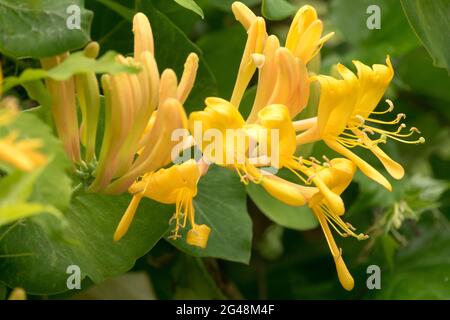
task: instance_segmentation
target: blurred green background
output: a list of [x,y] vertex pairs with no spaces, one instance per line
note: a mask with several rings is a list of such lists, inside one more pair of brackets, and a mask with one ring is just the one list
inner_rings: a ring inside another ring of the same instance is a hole
[[[450,299],[450,137],[450,79],[449,75],[450,47],[450,1],[382,0],[270,1],[246,0],[255,12],[273,19],[267,21],[269,31],[284,40],[295,10],[306,3],[316,8],[325,25],[325,33],[335,30],[336,34],[324,47],[321,54],[320,73],[334,75],[333,64],[341,62],[349,66],[354,58],[367,64],[383,63],[387,54],[391,55],[396,75],[386,95],[396,106],[395,112],[407,114],[406,124],[419,128],[426,139],[426,144],[412,146],[389,142],[385,147],[390,155],[404,165],[407,176],[401,181],[393,181],[394,192],[389,193],[358,173],[354,181],[343,195],[347,208],[346,219],[363,232],[368,232],[371,237],[365,241],[335,237],[356,282],[353,292],[346,292],[338,282],[333,261],[320,228],[302,231],[285,228],[272,222],[266,215],[283,215],[281,207],[268,208],[264,215],[251,198],[247,196],[247,207],[253,221],[252,255],[249,265],[210,258],[195,258],[182,253],[164,241],[160,241],[152,251],[137,261],[131,272],[76,294],[61,295],[57,298],[107,299],[112,298],[139,299],[219,299],[223,298],[272,299]],[[181,66],[188,48],[182,48],[183,39],[173,38],[168,41],[169,30],[157,28],[179,28],[203,53],[206,64],[201,66],[200,84],[194,92],[186,106],[189,111],[201,109],[204,95],[230,96],[246,39],[246,33],[230,12],[230,0],[201,0],[195,1],[203,11],[204,18],[170,0],[152,0],[154,7],[169,24],[154,23],[150,15],[155,38],[156,56],[161,69],[168,66]],[[88,0],[85,7],[94,12],[91,38],[99,42],[103,51],[112,50],[125,54],[132,52],[131,24],[124,13],[134,11],[134,1],[100,1]],[[381,267],[381,290],[369,290],[366,285],[370,264]],[[365,23],[371,14],[366,11],[369,5],[378,5],[381,11],[381,29],[369,30]],[[5,73],[16,72],[34,63],[23,59],[20,66],[5,57]],[[332,153],[319,143],[309,152],[318,158],[325,154],[331,157]],[[377,163],[369,154],[365,155],[373,165]]]

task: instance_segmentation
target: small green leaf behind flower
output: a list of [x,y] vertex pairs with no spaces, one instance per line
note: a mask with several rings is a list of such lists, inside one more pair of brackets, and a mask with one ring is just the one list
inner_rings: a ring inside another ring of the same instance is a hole
[[203,11],[199,5],[193,0],[173,0],[181,6],[196,13],[197,14],[202,17],[202,19],[204,18],[204,14]]
[[262,13],[265,18],[275,21],[282,20],[288,17],[294,13],[297,8],[289,2],[285,0],[262,0]]
[[74,75],[85,74],[93,72],[98,74],[105,73],[115,74],[124,72],[131,73],[137,73],[140,69],[136,66],[128,66],[118,63],[116,60],[117,53],[110,51],[98,59],[92,59],[87,57],[81,52],[77,52],[71,55],[61,64],[49,70],[39,69],[26,69],[19,77],[12,76],[4,79],[4,92],[18,85],[22,85],[30,82],[48,78],[59,81],[66,80]]

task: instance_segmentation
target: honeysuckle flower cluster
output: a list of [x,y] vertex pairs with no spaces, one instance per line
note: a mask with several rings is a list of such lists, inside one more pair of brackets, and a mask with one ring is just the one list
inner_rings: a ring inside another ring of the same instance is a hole
[[[237,153],[230,157],[234,162],[226,165],[235,169],[242,182],[260,184],[270,195],[287,204],[294,206],[308,205],[320,223],[335,263],[339,280],[345,289],[352,290],[354,281],[342,258],[342,251],[336,244],[331,229],[344,237],[351,236],[359,240],[367,239],[368,235],[357,233],[352,225],[342,219],[345,212],[345,205],[340,195],[350,184],[357,168],[370,178],[392,191],[391,184],[380,172],[350,150],[358,146],[371,150],[394,179],[402,179],[404,172],[402,166],[389,157],[379,146],[389,138],[404,143],[423,143],[425,138],[409,139],[412,135],[421,133],[415,127],[405,133],[404,114],[397,115],[394,119],[387,121],[375,117],[394,111],[393,103],[387,99],[388,108],[383,111],[375,111],[394,74],[392,65],[388,56],[385,65],[377,64],[371,67],[355,60],[356,74],[341,64],[336,67],[342,79],[321,75],[310,75],[306,65],[320,50],[323,45],[333,34],[322,35],[323,25],[312,6],[303,6],[297,13],[291,25],[285,45],[281,46],[277,37],[267,34],[264,21],[242,3],[236,1],[232,7],[234,15],[247,31],[248,37],[232,96],[229,101],[218,98],[207,98],[205,110],[192,113],[189,118],[191,131],[197,121],[205,128],[214,128],[224,131],[231,128],[241,130],[248,138],[243,152]],[[329,159],[325,155],[323,164],[313,157],[306,159],[295,155],[303,145],[320,140],[324,142],[332,149],[346,158]],[[308,104],[310,84],[316,81],[320,83],[320,100],[316,117],[295,121],[296,117]],[[245,120],[238,111],[243,95],[257,69],[258,71],[257,93],[249,117]],[[272,148],[266,148],[265,163],[255,163],[250,156],[252,147],[268,144],[278,144],[278,153],[273,162]],[[277,169],[286,168],[298,178],[297,182],[288,181],[266,171],[268,165]],[[238,150],[233,139],[223,144],[224,151]],[[280,136],[273,142],[267,133],[275,129]],[[207,147],[209,142],[196,140],[197,145]],[[210,156],[207,161],[222,165]],[[397,126],[392,129],[386,127]]]
[[[57,132],[68,155],[81,174],[88,174],[86,187],[89,192],[113,194],[131,193],[132,199],[117,227],[113,239],[118,242],[127,233],[142,199],[147,198],[163,203],[175,205],[175,213],[169,222],[173,229],[170,239],[182,238],[180,230],[190,225],[186,237],[187,244],[205,248],[212,231],[208,225],[196,225],[194,199],[198,192],[198,183],[211,164],[234,170],[244,184],[259,184],[275,199],[292,206],[308,206],[319,221],[335,263],[339,280],[345,289],[352,290],[354,281],[343,260],[342,251],[335,242],[332,229],[342,236],[362,240],[368,238],[342,219],[346,209],[341,195],[350,184],[357,169],[389,190],[393,188],[385,176],[351,150],[357,147],[368,149],[376,156],[394,179],[402,179],[404,169],[379,147],[389,139],[412,144],[424,142],[417,128],[411,128],[407,133],[403,113],[384,121],[383,116],[393,111],[393,103],[388,99],[386,110],[380,111],[376,109],[395,73],[388,56],[385,64],[376,64],[371,67],[355,60],[356,74],[340,63],[337,68],[341,78],[313,74],[308,71],[308,65],[334,33],[323,35],[323,24],[312,6],[302,6],[294,17],[284,44],[275,36],[268,34],[264,20],[239,1],[232,4],[232,12],[248,33],[248,37],[231,97],[210,97],[205,100],[205,108],[187,116],[183,106],[195,82],[199,59],[194,52],[187,57],[183,73],[180,80],[171,68],[160,73],[154,55],[155,51],[150,23],[144,14],[138,12],[133,19],[134,53],[132,57],[117,56],[118,63],[139,67],[138,73],[106,74],[98,81],[94,73],[78,75],[64,81],[45,80],[51,99],[51,109]],[[195,146],[203,152],[202,160],[189,159],[173,164],[173,150],[180,142],[173,139],[173,133],[180,129],[188,132],[182,142],[183,149]],[[320,161],[313,157],[305,158],[297,155],[303,146],[321,140],[342,157]],[[312,82],[320,83],[320,99],[316,117],[299,120],[295,118],[308,106],[310,89]],[[249,116],[245,119],[238,110],[242,99],[256,71],[258,75],[256,96]],[[104,131],[100,150],[96,150],[101,100],[100,91],[103,91],[105,108]],[[225,139],[219,143],[207,135],[195,133],[199,125],[203,131],[213,130],[220,136],[227,136],[230,131],[238,132],[243,139]],[[41,60],[43,67],[49,69],[67,59],[67,54]],[[94,42],[85,47],[84,55],[94,60],[99,52],[99,45]],[[43,162],[33,151],[37,145],[27,145],[26,152],[34,165]],[[287,180],[275,175],[282,167],[294,174],[295,180]],[[81,110],[81,126],[78,121],[77,104]]]

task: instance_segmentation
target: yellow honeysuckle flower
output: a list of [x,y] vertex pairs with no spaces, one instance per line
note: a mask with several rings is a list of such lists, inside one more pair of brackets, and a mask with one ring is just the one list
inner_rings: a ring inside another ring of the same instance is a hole
[[[235,140],[226,139],[219,148],[224,151],[209,157],[206,151],[211,142],[206,135],[194,136],[197,145],[206,155],[208,161],[221,165],[234,167],[242,182],[246,183],[250,182],[259,183],[271,194],[276,197],[283,192],[275,192],[275,186],[281,187],[282,179],[268,177],[258,169],[256,164],[252,163],[249,154],[250,139],[256,140],[256,147],[268,145],[263,156],[272,160],[269,164],[278,169],[285,167],[295,174],[303,182],[307,184],[313,183],[327,199],[333,211],[341,215],[345,210],[342,199],[330,190],[321,178],[311,171],[310,167],[317,165],[314,161],[299,158],[294,155],[296,148],[296,135],[287,107],[282,105],[271,105],[264,108],[258,113],[258,120],[256,124],[250,124],[246,125],[241,115],[233,105],[225,100],[217,98],[210,98],[206,100],[207,106],[204,111],[192,112],[189,118],[190,131],[195,132],[196,123],[201,123],[203,130],[214,129],[218,130],[222,136],[227,136],[227,130],[241,130],[246,138],[245,146],[241,148],[237,147]],[[303,205],[314,191],[308,188],[296,187],[286,181],[285,188],[299,195],[297,200],[289,200],[289,204]],[[271,133],[275,129],[278,133],[277,141],[271,141]],[[272,154],[272,144],[276,144],[276,155]]]
[[[327,76],[316,76],[321,85],[321,96],[319,104],[318,117],[294,123],[297,130],[306,130],[297,136],[297,144],[303,144],[316,141],[321,139],[332,149],[353,161],[362,172],[388,189],[392,189],[391,185],[386,178],[370,165],[348,149],[359,146],[370,150],[382,163],[390,175],[396,179],[402,179],[404,172],[402,166],[393,160],[378,147],[378,143],[384,143],[388,138],[405,143],[422,143],[426,140],[422,137],[413,141],[408,141],[404,139],[419,131],[415,128],[411,128],[409,133],[401,133],[406,125],[400,122],[406,115],[400,114],[390,121],[385,121],[373,118],[370,116],[384,114],[392,111],[394,107],[391,101],[387,100],[389,107],[386,111],[374,111],[394,75],[392,65],[388,56],[386,65],[376,64],[371,68],[358,61],[354,61],[357,71],[357,75],[342,65],[338,65],[338,70],[343,79],[337,79]],[[396,130],[390,131],[380,128],[381,125],[399,125]],[[380,136],[374,140],[369,137],[376,134]]]
[[[318,161],[313,158],[309,160],[294,156],[297,146],[296,141],[295,130],[290,117],[289,110],[284,105],[271,105],[262,109],[258,115],[258,124],[252,126],[252,128],[259,127],[270,130],[277,130],[279,133],[279,140],[274,142],[278,144],[279,150],[279,168],[286,168],[295,174],[303,183],[308,184],[313,183],[320,191],[327,200],[331,209],[337,214],[343,214],[345,210],[344,204],[341,198],[331,190],[319,175],[313,169],[318,166]],[[272,155],[268,154],[269,159]]]
[[134,48],[134,57],[118,57],[119,62],[126,65],[141,65],[141,71],[136,74],[105,75],[101,78],[105,97],[106,125],[102,147],[95,175],[95,179],[90,187],[90,191],[118,194],[125,192],[134,181],[145,174],[152,172],[170,163],[170,153],[176,142],[171,139],[172,132],[177,129],[187,128],[187,119],[183,105],[194,85],[199,61],[198,57],[194,52],[189,55],[184,66],[184,71],[179,82],[174,71],[166,68],[160,75],[154,55],[154,48],[152,32],[150,23],[145,15],[139,12],[133,18]]
[[[238,107],[250,80],[257,67],[259,71],[259,76],[256,96],[252,110],[247,120],[250,124],[256,120],[258,112],[264,107],[271,104],[283,104],[288,107],[292,118],[304,109],[307,103],[309,95],[309,77],[306,65],[320,50],[322,46],[334,33],[330,33],[322,38],[323,24],[318,18],[314,8],[310,6],[304,6],[300,8],[291,25],[285,47],[281,47],[278,38],[273,35],[267,36],[262,18],[255,15],[250,9],[240,2],[233,2],[232,9],[235,17],[244,27],[249,35],[231,100],[232,104]],[[260,28],[255,27],[259,24]]]
[[193,199],[197,193],[197,184],[200,178],[200,170],[195,160],[190,160],[181,164],[173,166],[167,169],[162,169],[144,175],[141,180],[137,181],[129,188],[129,192],[133,194],[133,198],[127,210],[121,220],[117,228],[113,239],[117,241],[122,238],[127,231],[142,198],[147,197],[156,201],[167,204],[176,204],[176,210],[171,220],[175,220],[175,227],[171,236],[172,239],[177,239],[182,236],[179,234],[180,228],[185,228],[188,220],[192,228],[188,231],[186,240],[188,244],[205,248],[211,231],[209,227],[205,225],[197,225],[195,222],[195,212],[193,203]]

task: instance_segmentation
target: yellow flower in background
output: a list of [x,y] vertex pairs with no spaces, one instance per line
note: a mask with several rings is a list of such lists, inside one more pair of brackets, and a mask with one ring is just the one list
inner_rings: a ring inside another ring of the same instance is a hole
[[117,228],[113,239],[117,241],[121,239],[127,231],[131,223],[141,199],[146,197],[165,204],[176,204],[176,209],[171,221],[175,221],[174,233],[169,237],[175,240],[181,237],[179,233],[181,228],[186,228],[188,219],[191,227],[187,234],[187,243],[198,247],[205,248],[207,244],[211,229],[205,225],[197,225],[195,222],[195,212],[193,200],[197,193],[197,185],[200,178],[200,170],[195,160],[190,160],[181,164],[173,166],[167,169],[162,169],[144,175],[141,180],[137,181],[130,187],[129,192],[134,196],[126,212],[122,218]]
[[11,292],[8,298],[8,300],[25,300],[27,299],[27,295],[25,290],[23,288],[17,287],[11,291]]
[[[0,162],[4,162],[22,171],[31,171],[46,164],[48,158],[39,151],[43,146],[43,142],[39,139],[19,139],[19,132],[16,130],[11,132],[6,137],[0,137]],[[7,97],[1,100],[0,103],[0,126],[5,126],[12,122],[17,116],[19,112],[19,108],[16,99]],[[2,70],[0,65],[0,95],[2,91]]]
[[[401,131],[407,126],[400,121],[406,117],[400,113],[392,120],[388,121],[372,118],[372,115],[379,115],[391,112],[394,108],[392,102],[387,100],[389,107],[384,111],[374,111],[393,77],[394,73],[389,57],[387,57],[386,65],[376,64],[371,68],[358,61],[354,61],[357,71],[357,75],[342,65],[338,65],[338,70],[343,79],[336,79],[332,77],[320,75],[317,79],[321,86],[321,94],[317,118],[298,121],[295,125],[297,130],[308,129],[297,136],[297,143],[302,144],[322,140],[332,149],[353,161],[362,172],[388,189],[392,189],[391,185],[385,177],[365,161],[350,150],[355,147],[363,147],[373,152],[394,179],[402,179],[404,172],[402,166],[393,160],[379,148],[378,143],[385,143],[388,138],[405,143],[424,143],[424,137],[411,141],[404,139],[419,131],[415,128],[411,128],[408,134]],[[393,130],[386,130],[381,126],[398,126]],[[370,139],[372,135],[376,139]]]

